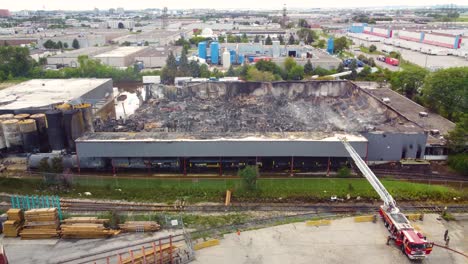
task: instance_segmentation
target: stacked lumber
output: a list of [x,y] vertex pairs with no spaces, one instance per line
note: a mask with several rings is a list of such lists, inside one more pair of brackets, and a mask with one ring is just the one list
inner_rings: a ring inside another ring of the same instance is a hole
[[153,221],[127,221],[123,224],[118,225],[123,232],[154,232],[160,230],[160,226],[157,222]]
[[21,222],[20,222],[16,220],[8,220],[3,223],[3,230],[5,237],[17,237],[22,227]]
[[7,219],[9,220],[13,220],[21,222],[25,221],[24,220],[24,215],[22,209],[21,209],[12,208],[7,211]]
[[38,239],[53,238],[58,237],[59,233],[58,231],[60,224],[56,208],[43,208],[41,209],[35,209],[29,210],[25,212],[25,222],[24,229],[20,233],[21,239]]
[[103,224],[91,223],[69,223],[61,225],[61,232],[62,238],[106,238],[115,235],[119,234],[121,232],[118,230],[113,230],[106,228]]
[[[153,248],[133,252],[132,255],[124,259],[118,263],[125,264],[134,264],[155,263],[161,263],[160,261],[162,258],[162,263],[174,263],[173,259],[175,258],[178,253],[178,247],[173,245],[165,244],[160,249],[158,245]],[[172,259],[170,258],[172,254]]]
[[61,221],[66,224],[85,223],[103,224],[107,224],[109,223],[109,219],[99,219],[96,217],[72,217]]
[[7,211],[7,218],[8,220],[3,223],[3,231],[6,237],[17,237],[22,228],[22,226],[24,219],[23,210],[19,209],[12,208]]

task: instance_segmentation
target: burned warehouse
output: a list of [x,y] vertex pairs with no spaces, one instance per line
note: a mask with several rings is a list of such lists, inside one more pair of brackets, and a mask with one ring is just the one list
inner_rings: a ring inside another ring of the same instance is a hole
[[[35,121],[40,144],[31,149],[20,129],[22,121],[12,116],[2,122],[4,152],[29,152],[28,167],[35,170],[44,158],[61,157],[65,167],[77,170],[94,169],[112,171],[134,169],[185,174],[201,172],[228,174],[248,164],[257,164],[262,171],[292,173],[336,170],[349,164],[349,157],[341,141],[346,140],[353,146],[361,157],[371,164],[390,162],[405,159],[424,159],[426,148],[433,137],[423,126],[408,118],[372,92],[348,81],[275,82],[271,83],[249,82],[191,82],[182,87],[148,85],[136,94],[140,103],[138,109],[127,117],[115,118],[115,107],[119,105],[122,96],[111,95],[112,80],[84,79],[82,86],[64,84],[63,94],[41,98],[36,95],[35,105],[22,105],[20,101],[30,95],[18,88],[2,105],[2,111],[7,114],[45,114],[46,122]],[[30,86],[31,90],[46,92],[55,80],[36,80],[21,84]],[[5,144],[15,134],[22,148],[14,149]],[[95,88],[84,88],[85,83]],[[11,122],[15,123],[15,128],[11,129]]]

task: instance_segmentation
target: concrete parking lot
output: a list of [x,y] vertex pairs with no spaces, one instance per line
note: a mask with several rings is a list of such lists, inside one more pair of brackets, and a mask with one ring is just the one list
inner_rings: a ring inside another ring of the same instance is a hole
[[[331,225],[315,227],[307,226],[303,222],[243,232],[239,235],[235,234],[225,235],[219,246],[203,249],[197,252],[197,259],[194,263],[212,264],[217,263],[310,263],[367,263],[372,264],[399,263],[413,263],[395,246],[386,246],[386,239],[388,232],[380,219],[377,223],[368,222],[364,223],[355,223],[352,217],[332,221]],[[446,223],[437,219],[438,215],[426,215],[424,221],[414,223],[415,227],[420,229],[430,240],[443,244],[443,234],[446,228],[450,229],[451,247],[468,252],[468,236],[467,221]],[[423,263],[466,263],[467,259],[441,248],[434,248],[433,253]]]
[[403,58],[404,59],[423,67],[430,69],[446,68],[453,67],[457,67],[468,66],[468,60],[464,58],[460,57],[452,56],[441,56],[424,54],[420,52],[414,51],[393,46],[377,42],[371,42],[354,38],[352,38],[357,46],[363,45],[368,47],[372,44],[376,46],[378,51],[382,50],[382,47],[385,46],[391,47],[395,51],[400,52]]

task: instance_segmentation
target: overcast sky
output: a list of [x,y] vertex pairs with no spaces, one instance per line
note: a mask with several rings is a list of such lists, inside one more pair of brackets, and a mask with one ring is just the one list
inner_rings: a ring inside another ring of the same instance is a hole
[[226,0],[219,0],[215,1],[209,0],[14,0],[10,1],[6,0],[1,0],[0,8],[6,8],[13,11],[24,10],[90,10],[96,8],[105,9],[121,7],[129,9],[161,8],[166,6],[170,9],[203,8],[231,8],[254,9],[281,9],[285,2],[289,8],[318,8],[331,7],[335,8],[344,7],[390,6],[402,5],[409,6],[445,5],[450,4],[467,5],[466,0],[448,0],[450,1],[426,0],[342,0],[322,1],[300,0]]

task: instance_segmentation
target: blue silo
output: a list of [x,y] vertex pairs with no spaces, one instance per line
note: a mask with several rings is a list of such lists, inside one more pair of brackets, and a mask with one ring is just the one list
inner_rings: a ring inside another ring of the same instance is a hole
[[328,40],[327,48],[327,52],[330,54],[333,54],[334,50],[334,40],[331,36]]
[[198,53],[200,58],[205,59],[206,59],[207,55],[207,43],[205,42],[200,42],[198,45]]
[[210,45],[211,59],[211,63],[214,64],[219,64],[219,43],[217,42],[212,42]]
[[228,51],[230,52],[230,60],[231,64],[236,64],[236,52],[237,51],[233,50]]
[[244,55],[242,54],[238,54],[238,62],[239,64],[243,64],[244,62]]

